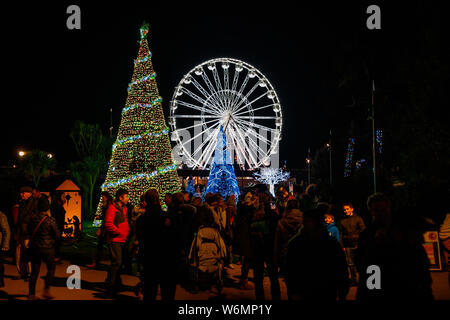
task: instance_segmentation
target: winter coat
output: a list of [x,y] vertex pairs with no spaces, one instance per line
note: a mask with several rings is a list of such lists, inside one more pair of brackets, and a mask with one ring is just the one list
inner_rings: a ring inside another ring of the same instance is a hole
[[[30,240],[29,244],[29,248],[50,249],[54,248],[56,240],[60,238],[60,231],[58,228],[55,218],[54,218],[43,213],[37,213],[32,215],[27,225],[27,230],[26,237]],[[45,216],[46,217],[40,225],[39,224]],[[33,238],[31,238],[34,232],[35,232]]]
[[207,207],[212,213],[214,220],[215,223],[219,231],[224,230],[227,226],[227,221],[226,210],[220,207],[211,206],[207,203],[205,201],[205,207]]
[[243,256],[250,257],[252,252],[251,253],[250,232],[250,225],[253,218],[254,213],[255,209],[253,206],[249,206],[242,203],[238,205],[237,214],[235,218],[235,226],[233,251]]
[[106,210],[105,219],[105,226],[107,238],[107,242],[121,243],[125,243],[129,235],[130,231],[127,214],[127,207],[120,208],[116,202],[111,203]]
[[[30,220],[31,216],[37,212],[37,206],[38,200],[33,198],[34,197],[30,197],[26,200],[21,202],[19,206],[18,228],[18,230],[19,234],[24,235],[27,233],[27,228],[28,230],[27,224]],[[23,235],[19,237],[23,238]]]
[[275,258],[278,259],[286,256],[288,244],[289,240],[296,234],[303,222],[303,214],[300,210],[296,209],[292,209],[286,211],[284,215],[278,222],[275,234],[274,249]]
[[347,216],[340,221],[341,229],[341,235],[342,243],[344,247],[356,247],[357,245],[359,236],[361,232],[365,230],[365,225],[363,220],[359,215],[354,214],[351,216]]
[[336,222],[332,222],[332,223],[326,225],[327,230],[329,234],[329,236],[333,237],[335,239],[340,243],[340,240],[339,231],[335,223]]
[[262,208],[256,210],[253,220],[250,226],[250,236],[253,262],[265,260],[275,263],[276,259],[274,257],[274,249],[275,235],[278,222],[278,215],[268,205],[264,209]]
[[160,281],[162,275],[166,278],[175,278],[180,258],[180,252],[182,248],[181,236],[179,230],[178,220],[169,212],[163,212],[160,205],[147,205],[145,213],[141,216],[146,220],[140,221],[146,224],[140,226],[141,230],[145,228],[145,235],[141,237],[140,243],[145,236],[146,255],[150,258],[151,264],[145,266],[146,270],[146,277],[151,277],[156,281]]
[[4,213],[0,211],[0,250],[3,249],[9,250],[11,233],[7,217]]
[[329,236],[324,228],[318,238],[312,238],[308,231],[303,231],[289,243],[287,257],[287,277],[286,281],[289,298],[295,296],[303,300],[332,301],[336,301],[339,292],[348,292],[348,269],[345,255],[340,244]]
[[195,266],[201,271],[207,273],[212,273],[218,270],[219,267],[227,255],[226,246],[219,232],[214,228],[206,226],[201,226],[198,231],[197,234],[192,243],[189,255],[189,261],[192,261]]
[[183,204],[179,205],[175,205],[171,206],[169,210],[169,214],[176,219],[176,225],[178,229],[180,240],[186,255],[187,256],[189,250],[197,228],[194,228],[195,221],[194,221],[196,214],[197,209],[193,206],[188,204]]

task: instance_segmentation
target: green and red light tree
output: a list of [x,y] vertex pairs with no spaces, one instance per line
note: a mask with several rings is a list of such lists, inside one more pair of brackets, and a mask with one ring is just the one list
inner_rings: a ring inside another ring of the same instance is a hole
[[[166,193],[172,193],[180,191],[180,181],[177,174],[177,167],[173,160],[172,152],[169,137],[169,129],[166,124],[162,108],[162,99],[159,95],[156,80],[156,75],[154,71],[147,39],[149,28],[148,24],[144,24],[140,29],[140,46],[137,58],[134,62],[134,70],[131,82],[128,87],[128,94],[125,106],[122,111],[122,117],[116,140],[112,148],[112,154],[105,182],[102,186],[102,191],[108,191],[113,197],[117,189],[124,188],[129,191],[130,201],[136,206],[139,202],[139,197],[147,190],[151,188],[157,189],[162,200]],[[96,213],[100,213],[101,200]]]

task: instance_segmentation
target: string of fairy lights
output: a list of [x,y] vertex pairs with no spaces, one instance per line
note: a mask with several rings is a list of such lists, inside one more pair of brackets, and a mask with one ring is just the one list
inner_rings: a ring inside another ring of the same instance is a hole
[[141,139],[146,136],[151,137],[159,137],[163,135],[165,135],[169,133],[169,128],[167,127],[159,132],[155,132],[147,131],[143,134],[125,138],[117,141],[118,142],[114,143],[112,148],[114,152],[117,147],[127,143],[133,142],[137,140]]
[[376,130],[376,140],[377,150],[380,155],[382,153],[383,145],[383,131],[381,129],[377,129],[379,130]]
[[130,83],[129,82],[128,89],[126,90],[130,91],[134,85],[139,83],[144,82],[148,80],[154,80],[156,77],[156,73],[152,73],[151,75],[148,75],[138,79]]
[[348,142],[347,147],[347,152],[346,156],[344,173],[344,177],[346,177],[350,176],[352,169],[352,163],[353,155],[354,151],[355,139],[351,137]]
[[158,168],[158,169],[150,173],[142,173],[134,175],[131,176],[125,179],[121,179],[117,181],[113,182],[105,183],[102,185],[102,189],[111,188],[116,188],[122,185],[142,179],[146,179],[148,180],[158,174],[164,174],[168,172],[173,171],[177,169],[177,165],[173,163],[173,165],[166,167],[162,168]]
[[[129,192],[130,202],[134,205],[138,205],[140,196],[147,190],[151,188],[157,189],[164,209],[163,199],[166,193],[173,193],[181,191],[179,179],[177,173],[177,166],[173,160],[169,136],[169,129],[166,124],[162,107],[162,99],[159,95],[156,80],[156,74],[153,68],[150,51],[146,37],[148,33],[148,24],[144,24],[140,30],[141,40],[137,59],[134,60],[134,68],[132,80],[129,84],[127,90],[128,94],[125,106],[122,111],[122,117],[116,140],[112,147],[113,151],[105,181],[101,187],[102,191],[108,191],[113,197],[118,188],[126,188]],[[101,200],[97,209],[97,214],[101,214]]]
[[134,104],[130,106],[123,108],[122,113],[122,115],[127,112],[136,108],[150,108],[156,105],[157,104],[162,102],[162,98],[160,97],[157,98],[149,104],[141,104],[143,103]]
[[[354,138],[350,138],[347,147],[346,159],[345,163],[344,176],[347,177],[351,175],[352,167],[352,162],[354,151],[354,147],[355,143]],[[376,149],[377,153],[381,155],[383,151],[383,130],[377,128],[376,133]],[[367,162],[366,161],[365,159],[361,159],[355,162],[355,169],[357,170],[361,169],[362,165]]]
[[152,54],[150,51],[149,54],[143,58],[141,59],[135,59],[134,62],[135,65],[139,63],[144,62],[151,58]]

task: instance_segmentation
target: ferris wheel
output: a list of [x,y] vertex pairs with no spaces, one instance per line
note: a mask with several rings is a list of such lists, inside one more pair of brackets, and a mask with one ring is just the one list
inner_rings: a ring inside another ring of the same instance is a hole
[[270,155],[277,153],[278,144],[281,139],[282,115],[279,99],[273,87],[264,75],[251,65],[240,60],[229,58],[217,58],[202,63],[191,70],[184,76],[176,87],[171,101],[170,108],[169,124],[172,130],[171,139],[177,143],[177,152],[187,166],[196,169],[205,169],[209,167],[216,145],[221,125],[226,135],[227,147],[231,154],[231,159],[239,164],[243,168],[251,170],[270,164]]

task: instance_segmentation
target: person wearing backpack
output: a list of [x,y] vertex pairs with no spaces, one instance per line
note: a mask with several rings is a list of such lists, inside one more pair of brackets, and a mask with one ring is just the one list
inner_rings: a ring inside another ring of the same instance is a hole
[[225,243],[219,232],[215,227],[215,223],[214,218],[210,210],[207,207],[203,206],[198,209],[198,215],[200,226],[192,243],[189,255],[189,261],[195,266],[198,277],[198,283],[201,288],[211,288],[211,282],[215,282],[219,293],[220,294],[222,287],[222,271],[227,252]]
[[50,292],[50,287],[53,281],[56,266],[55,259],[55,246],[60,236],[60,232],[57,225],[55,218],[50,216],[50,205],[47,196],[41,196],[38,201],[37,206],[37,212],[31,216],[26,220],[27,227],[25,235],[26,239],[24,244],[27,249],[27,254],[31,263],[31,274],[29,282],[29,300],[37,300],[35,294],[36,288],[36,284],[40,271],[41,261],[44,261],[47,267],[47,275],[45,278],[45,286],[43,296],[46,299],[54,299]]

